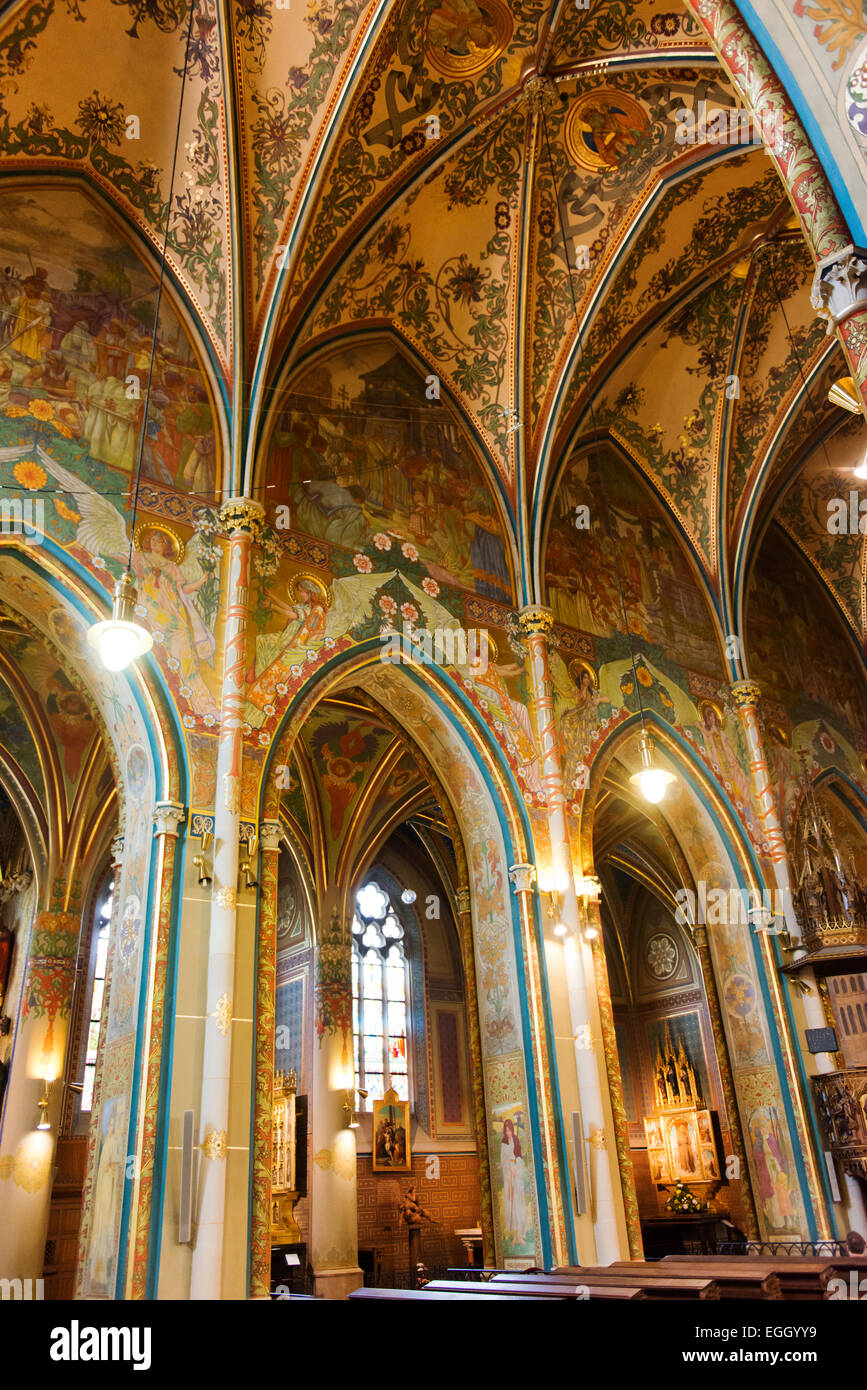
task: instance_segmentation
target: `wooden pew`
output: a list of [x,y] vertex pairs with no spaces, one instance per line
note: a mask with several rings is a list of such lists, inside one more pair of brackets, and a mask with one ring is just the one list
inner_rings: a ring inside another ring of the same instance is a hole
[[[399,1289],[362,1287],[351,1292],[348,1296],[348,1300],[367,1301],[472,1301],[475,1296],[473,1292],[462,1291],[463,1286],[457,1291],[431,1290],[427,1288],[420,1290],[403,1290]],[[495,1294],[491,1293],[490,1297],[508,1301],[512,1299],[512,1294]],[[522,1296],[525,1301],[539,1301],[535,1295],[527,1294]]]
[[685,1275],[678,1272],[667,1274],[655,1266],[638,1264],[629,1269],[625,1261],[622,1266],[562,1267],[555,1270],[550,1277],[560,1279],[567,1278],[570,1283],[583,1284],[623,1286],[643,1289],[646,1299],[689,1300],[719,1300],[719,1290],[714,1279],[708,1277]]
[[[699,1275],[713,1279],[718,1283],[720,1299],[781,1300],[780,1279],[771,1267],[762,1267],[758,1262],[732,1265],[718,1263],[715,1257],[707,1256],[701,1261],[682,1261],[666,1259],[656,1263],[656,1267],[686,1275]],[[620,1269],[619,1263],[615,1268]]]
[[823,1299],[827,1297],[827,1286],[834,1277],[841,1277],[848,1282],[850,1268],[860,1270],[867,1277],[867,1258],[851,1256],[763,1256],[718,1255],[714,1256],[667,1256],[660,1263],[666,1267],[673,1261],[685,1266],[706,1265],[723,1261],[726,1267],[741,1266],[765,1267],[779,1278],[782,1300],[791,1301]]
[[568,1299],[574,1299],[575,1293],[571,1286],[556,1284],[544,1284],[538,1288],[507,1282],[499,1286],[492,1282],[454,1281],[443,1279],[429,1281],[424,1291],[441,1292],[453,1292],[462,1291],[470,1296],[481,1297],[499,1296],[504,1297],[514,1296]]
[[[621,1284],[615,1281],[589,1279],[580,1281],[562,1280],[555,1275],[542,1273],[524,1274],[517,1272],[508,1272],[495,1275],[488,1283],[473,1285],[478,1292],[505,1292],[545,1297],[558,1297],[572,1300],[585,1296],[578,1290],[586,1287],[588,1300],[604,1300],[631,1301],[645,1297],[639,1286]],[[438,1288],[444,1286],[445,1281],[434,1281],[430,1287]]]

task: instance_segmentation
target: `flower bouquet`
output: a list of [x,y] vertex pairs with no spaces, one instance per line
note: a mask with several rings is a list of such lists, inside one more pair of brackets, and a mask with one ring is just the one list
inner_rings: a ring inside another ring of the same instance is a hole
[[675,1185],[674,1190],[665,1205],[665,1210],[681,1214],[697,1214],[707,1209],[707,1203],[701,1200],[693,1194],[685,1183],[678,1181]]

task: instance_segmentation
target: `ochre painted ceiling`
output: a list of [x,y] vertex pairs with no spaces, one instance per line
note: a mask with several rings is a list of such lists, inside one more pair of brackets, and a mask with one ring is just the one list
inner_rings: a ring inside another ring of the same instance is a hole
[[[826,400],[828,384],[846,372],[842,353],[809,306],[813,264],[784,187],[761,145],[680,143],[683,113],[738,104],[704,30],[684,4],[596,0],[585,11],[567,0],[284,0],[175,0],[39,0],[6,6],[0,24],[0,173],[27,189],[74,180],[114,238],[125,237],[153,275],[166,236],[169,300],[160,340],[188,382],[191,430],[204,403],[194,379],[201,369],[220,420],[216,470],[199,453],[150,461],[171,485],[265,488],[275,419],[296,383],[341,342],[388,341],[414,366],[421,409],[433,389],[456,418],[501,513],[514,572],[537,576],[512,602],[544,597],[544,537],[560,477],[588,440],[604,436],[634,462],[663,506],[712,607],[719,634],[740,631],[750,563],[772,517],[776,515],[832,590],[852,631],[864,638],[864,537],[821,534],[829,457],[841,485],[860,436]],[[34,267],[63,258],[56,234],[19,203],[20,236]]]

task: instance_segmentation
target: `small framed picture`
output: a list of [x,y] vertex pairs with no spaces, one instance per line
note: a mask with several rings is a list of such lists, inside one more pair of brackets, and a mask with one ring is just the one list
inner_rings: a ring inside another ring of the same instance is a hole
[[401,1101],[393,1089],[389,1089],[382,1099],[374,1100],[372,1110],[373,1172],[392,1171],[411,1172],[410,1130],[410,1105],[409,1100]]

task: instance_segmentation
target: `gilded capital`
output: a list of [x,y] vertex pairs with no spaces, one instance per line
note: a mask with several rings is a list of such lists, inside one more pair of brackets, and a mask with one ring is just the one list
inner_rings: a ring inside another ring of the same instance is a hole
[[277,820],[265,820],[260,823],[259,832],[260,844],[262,851],[279,852],[283,833],[281,823]]
[[518,611],[517,617],[517,628],[521,635],[525,637],[541,636],[548,638],[553,630],[554,616],[551,609],[541,605],[529,605]]
[[230,499],[220,508],[219,517],[221,529],[229,535],[241,533],[250,535],[256,540],[264,527],[264,509],[261,503],[252,499],[239,497]]
[[471,905],[470,892],[469,887],[461,887],[456,890],[455,897],[458,913],[462,915],[470,912]]
[[509,867],[508,872],[512,884],[514,893],[518,894],[532,891],[536,878],[536,866],[529,863],[519,863]]
[[811,296],[811,304],[827,322],[829,333],[857,311],[867,307],[867,250],[850,244],[820,261],[815,272]]
[[730,688],[733,700],[738,708],[755,707],[760,702],[762,693],[761,688],[756,682],[749,680],[744,680],[733,683]]
[[155,804],[153,815],[155,834],[177,837],[179,828],[185,819],[186,810],[183,804],[171,801],[162,801]]

